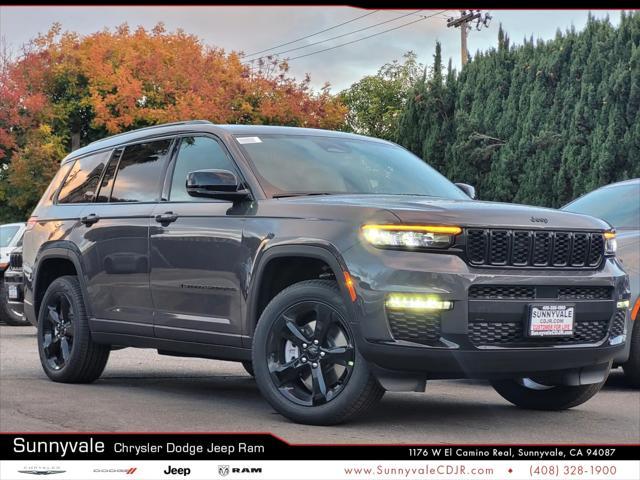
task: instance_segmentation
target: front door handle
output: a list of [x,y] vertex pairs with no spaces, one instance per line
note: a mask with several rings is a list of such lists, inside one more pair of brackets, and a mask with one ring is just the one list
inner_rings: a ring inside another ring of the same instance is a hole
[[156,222],[163,224],[168,224],[176,221],[178,217],[177,215],[172,212],[167,212],[158,215],[157,214],[155,218]]
[[92,213],[88,215],[81,218],[80,222],[89,227],[96,223],[101,219],[98,215]]

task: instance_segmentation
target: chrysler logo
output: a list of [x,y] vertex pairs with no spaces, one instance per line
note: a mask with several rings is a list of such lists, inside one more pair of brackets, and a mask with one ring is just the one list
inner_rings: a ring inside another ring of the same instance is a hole
[[44,470],[46,469],[39,470],[34,469],[30,470],[20,470],[18,471],[19,473],[36,475],[48,475],[64,473],[66,471],[64,470]]
[[538,223],[548,223],[548,218],[542,217],[536,217],[532,216],[530,219],[531,222]]

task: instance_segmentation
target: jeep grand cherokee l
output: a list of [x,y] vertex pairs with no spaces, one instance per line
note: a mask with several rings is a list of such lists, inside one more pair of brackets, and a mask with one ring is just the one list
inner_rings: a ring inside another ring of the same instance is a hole
[[113,346],[152,348],[163,354],[241,361],[255,376],[260,392],[277,411],[299,423],[332,424],[346,420],[380,399],[385,390],[423,391],[428,378],[486,378],[505,399],[527,409],[564,409],[584,403],[602,387],[614,356],[624,347],[629,295],[628,279],[615,257],[615,234],[607,223],[592,217],[546,209],[471,200],[469,185],[456,186],[409,152],[389,142],[344,133],[287,127],[216,125],[198,120],[137,130],[97,141],[68,155],[28,222],[23,255],[26,316],[37,320],[39,353],[44,371],[54,382],[92,382],[101,375]]

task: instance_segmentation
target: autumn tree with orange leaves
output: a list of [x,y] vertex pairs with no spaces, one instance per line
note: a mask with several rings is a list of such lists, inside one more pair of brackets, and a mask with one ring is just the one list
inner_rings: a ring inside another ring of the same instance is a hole
[[287,62],[273,62],[255,72],[243,64],[240,54],[205,45],[200,39],[181,30],[169,32],[160,24],[151,30],[140,28],[133,30],[126,25],[85,36],[64,32],[58,24],[25,46],[20,58],[12,59],[5,54],[0,56],[0,220],[22,219],[27,216],[55,171],[63,153],[110,134],[154,124],[189,119],[206,119],[216,123],[271,124],[335,129],[343,125],[347,108],[325,87],[318,92],[311,90],[309,76],[300,81],[289,76]]

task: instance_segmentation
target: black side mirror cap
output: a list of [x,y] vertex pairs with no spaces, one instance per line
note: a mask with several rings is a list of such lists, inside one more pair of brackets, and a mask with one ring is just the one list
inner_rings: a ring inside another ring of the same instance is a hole
[[229,170],[211,169],[209,170],[199,170],[188,173],[186,181],[186,188],[187,192],[190,196],[197,197],[211,198],[235,202],[251,197],[249,190],[241,186],[235,174]]
[[472,199],[476,199],[476,191],[475,187],[465,183],[455,183],[456,186]]

